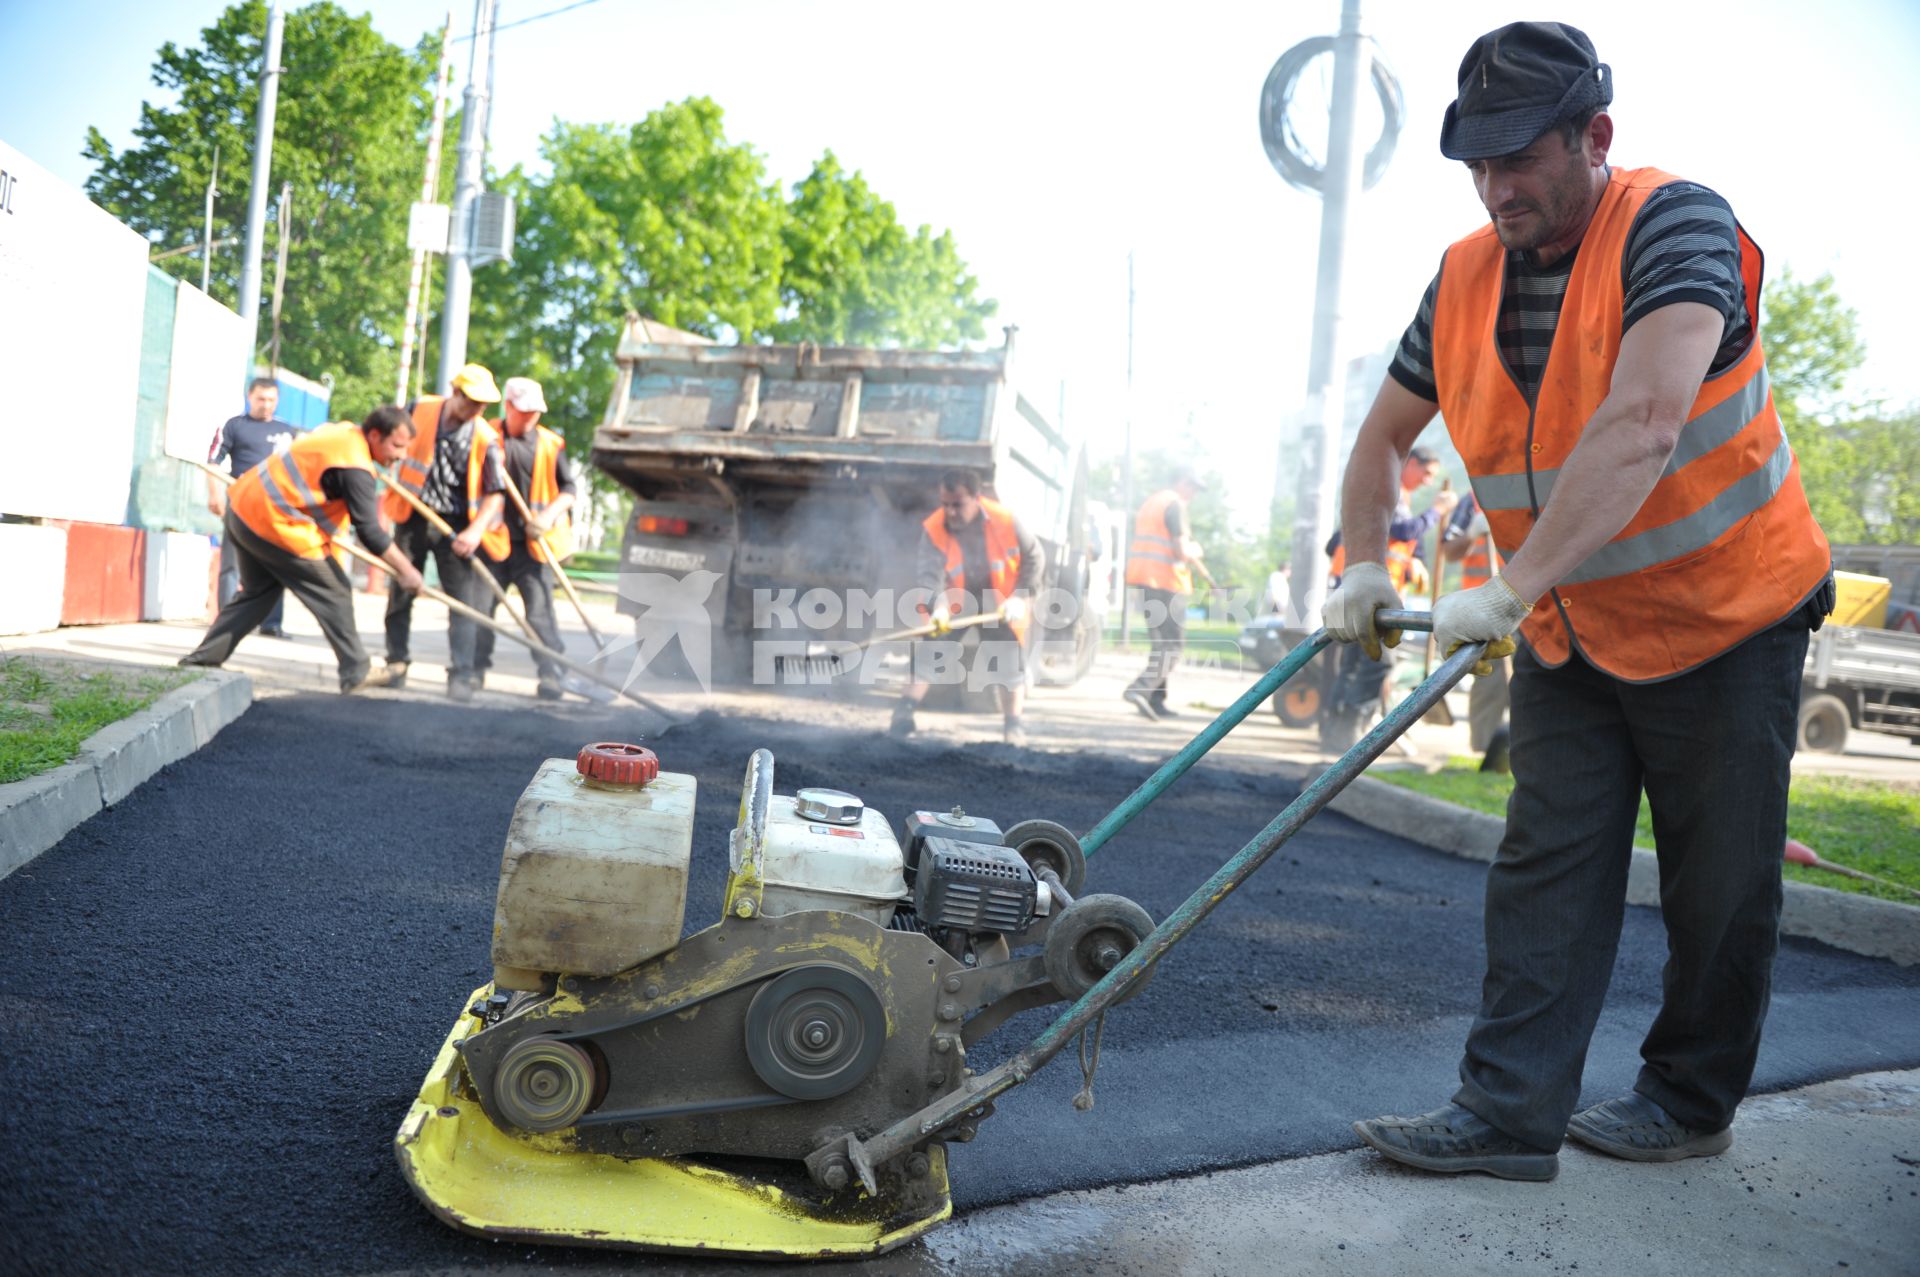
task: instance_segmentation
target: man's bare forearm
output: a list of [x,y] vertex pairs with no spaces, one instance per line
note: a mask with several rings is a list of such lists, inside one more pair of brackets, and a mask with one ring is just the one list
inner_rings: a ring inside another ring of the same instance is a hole
[[1680,421],[1648,421],[1645,409],[1629,404],[1616,404],[1612,398],[1602,404],[1556,477],[1547,505],[1524,543],[1501,573],[1523,600],[1532,604],[1626,526],[1651,492],[1677,444]]

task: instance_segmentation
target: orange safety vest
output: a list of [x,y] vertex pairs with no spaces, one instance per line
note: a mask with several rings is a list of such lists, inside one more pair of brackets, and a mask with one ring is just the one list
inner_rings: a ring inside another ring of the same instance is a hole
[[374,472],[375,468],[364,432],[351,422],[327,424],[297,438],[287,450],[278,452],[232,483],[228,503],[235,516],[263,539],[299,557],[316,560],[325,557],[348,521],[346,501],[325,498],[320,477],[329,469],[348,468]]
[[[558,455],[566,446],[563,437],[543,425],[536,425],[534,460],[526,497],[529,507],[536,513],[542,512],[560,496],[557,478]],[[534,556],[543,561],[563,561],[575,553],[570,509],[566,521],[556,526],[543,538],[528,537],[528,543]]]
[[[1387,548],[1386,567],[1392,584],[1397,591],[1406,591],[1410,576],[1418,563],[1417,552],[1418,540],[1389,540]],[[1336,581],[1343,577],[1345,564],[1345,549],[1344,542],[1336,546],[1330,558],[1329,575]]]
[[[1739,233],[1746,306],[1754,340],[1738,363],[1703,380],[1670,462],[1625,529],[1555,585],[1523,623],[1519,632],[1542,664],[1557,667],[1576,649],[1595,667],[1628,682],[1656,681],[1690,670],[1786,617],[1803,604],[1830,572],[1830,549],[1807,505],[1796,461],[1772,402],[1760,336],[1761,253],[1742,227]],[[1613,170],[1572,268],[1551,353],[1532,411],[1501,360],[1496,331],[1507,254],[1489,224],[1454,244],[1443,259],[1433,325],[1434,367],[1440,407],[1499,551],[1510,559],[1527,538],[1562,466],[1609,391],[1622,336],[1624,250],[1635,215],[1653,191],[1680,179],[1655,169]]]
[[1493,551],[1491,537],[1483,536],[1474,539],[1460,560],[1461,570],[1460,590],[1472,589],[1489,583],[1495,570],[1493,557],[1497,552]]
[[[985,547],[990,575],[988,588],[1002,599],[1013,597],[1022,563],[1014,517],[1011,511],[996,501],[980,497],[981,518],[985,520]],[[936,509],[922,524],[934,546],[944,554],[948,604],[956,612],[964,603],[964,555],[958,538],[946,528],[944,511]],[[1019,641],[1026,641],[1027,621],[1008,621]]]
[[[406,454],[394,463],[394,479],[416,497],[421,496],[434,456],[435,444],[444,396],[423,396],[412,408],[415,440]],[[476,416],[472,436],[467,475],[467,515],[469,522],[478,517],[486,451],[499,441],[490,424]],[[496,561],[504,560],[510,552],[510,537],[503,519],[497,519],[482,537],[481,548],[488,557]],[[412,507],[396,493],[390,493],[384,498],[382,510],[397,524],[406,523],[414,514]]]
[[1178,594],[1190,594],[1193,588],[1191,571],[1181,553],[1180,539],[1172,535],[1166,520],[1166,511],[1180,501],[1178,493],[1170,488],[1157,492],[1148,498],[1138,512],[1128,553],[1126,585],[1169,591]]

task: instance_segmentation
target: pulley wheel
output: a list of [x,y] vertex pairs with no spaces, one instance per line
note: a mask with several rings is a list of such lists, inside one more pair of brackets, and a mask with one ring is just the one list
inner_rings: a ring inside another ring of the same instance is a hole
[[[1077,898],[1074,904],[1052,920],[1046,936],[1043,961],[1050,983],[1068,1001],[1078,1000],[1154,930],[1153,919],[1140,905],[1124,897],[1110,894],[1092,894]],[[1144,988],[1151,974],[1150,969],[1127,991],[1128,999]]]
[[1077,837],[1062,825],[1048,820],[1034,819],[1018,823],[1004,833],[1005,845],[1014,849],[1035,872],[1043,864],[1051,868],[1071,895],[1077,898],[1085,882],[1088,863]]
[[595,1095],[597,1079],[592,1059],[584,1049],[569,1042],[543,1036],[523,1040],[506,1051],[495,1074],[493,1091],[497,1109],[513,1126],[529,1131],[542,1132],[571,1127],[587,1109]]
[[862,1082],[877,1064],[886,1036],[886,1018],[878,995],[864,978],[843,967],[820,965],[793,969],[766,983],[754,996],[746,1016],[745,1046],[755,1073],[772,1089],[798,1100],[819,1100],[842,1094]]

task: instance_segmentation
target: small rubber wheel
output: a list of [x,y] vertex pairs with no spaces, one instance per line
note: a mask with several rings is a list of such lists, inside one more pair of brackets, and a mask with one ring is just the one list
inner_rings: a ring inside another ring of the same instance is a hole
[[1846,747],[1849,730],[1849,716],[1846,703],[1834,695],[1823,693],[1806,697],[1801,704],[1798,721],[1798,745],[1801,750],[1822,753],[1843,753]]
[[1311,726],[1318,718],[1322,703],[1322,690],[1316,685],[1301,685],[1282,689],[1274,694],[1271,704],[1276,715],[1284,725],[1297,728]]
[[1004,833],[1005,845],[1014,849],[1033,870],[1044,864],[1051,868],[1071,895],[1077,898],[1085,882],[1087,867],[1086,857],[1076,836],[1064,826],[1049,820],[1033,819],[1020,822]]
[[867,981],[850,970],[836,966],[818,965],[793,969],[767,982],[753,997],[746,1016],[745,1044],[749,1060],[757,1075],[775,1091],[799,1100],[818,1100],[840,1095],[866,1079],[877,1063],[886,1039],[886,1018],[879,997]]
[[592,1059],[584,1049],[571,1043],[544,1036],[525,1039],[506,1051],[494,1078],[495,1102],[502,1115],[513,1125],[528,1131],[542,1132],[571,1127],[587,1110],[599,1087]]
[[[1111,894],[1092,894],[1077,898],[1074,904],[1053,920],[1046,935],[1043,961],[1050,983],[1066,1000],[1077,1001],[1155,929],[1152,918],[1141,906],[1127,898]],[[1125,995],[1129,999],[1144,988],[1151,976],[1150,970]]]

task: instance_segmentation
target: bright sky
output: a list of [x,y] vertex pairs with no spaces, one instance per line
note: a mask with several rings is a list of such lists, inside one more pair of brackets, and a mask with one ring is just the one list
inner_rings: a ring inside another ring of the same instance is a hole
[[[500,34],[491,162],[536,161],[538,140],[553,120],[630,122],[662,102],[705,93],[725,107],[729,135],[761,150],[777,178],[796,180],[827,147],[865,174],[908,223],[950,228],[1005,322],[1019,323],[1022,386],[1049,411],[1064,381],[1068,427],[1115,452],[1126,413],[1127,253],[1136,257],[1134,429],[1143,448],[1193,416],[1205,444],[1232,476],[1235,508],[1264,518],[1277,428],[1304,394],[1320,203],[1287,185],[1266,162],[1256,112],[1268,68],[1293,43],[1337,28],[1339,1],[1165,6],[978,0],[963,7],[887,0],[594,0],[583,7]],[[1343,346],[1350,354],[1385,348],[1406,324],[1446,245],[1484,220],[1462,167],[1439,156],[1436,137],[1460,59],[1474,36],[1519,16],[1550,17],[1583,27],[1615,71],[1616,163],[1653,164],[1718,188],[1766,252],[1769,272],[1831,273],[1859,314],[1871,355],[1854,389],[1901,401],[1920,400],[1920,308],[1914,305],[1912,156],[1920,128],[1920,8],[1908,0],[1564,1],[1545,15],[1483,0],[1364,0],[1363,21],[1403,85],[1408,119],[1389,173],[1360,203],[1354,223]],[[223,7],[219,0],[70,0],[57,4],[0,1],[0,46],[10,53],[1,136],[77,186],[88,172],[78,153],[88,123],[129,142],[156,49],[166,39],[192,43]],[[446,0],[375,0],[375,25],[403,44],[443,21]],[[559,7],[566,0],[502,0],[502,25]],[[455,6],[455,33],[472,29],[470,0]]]

